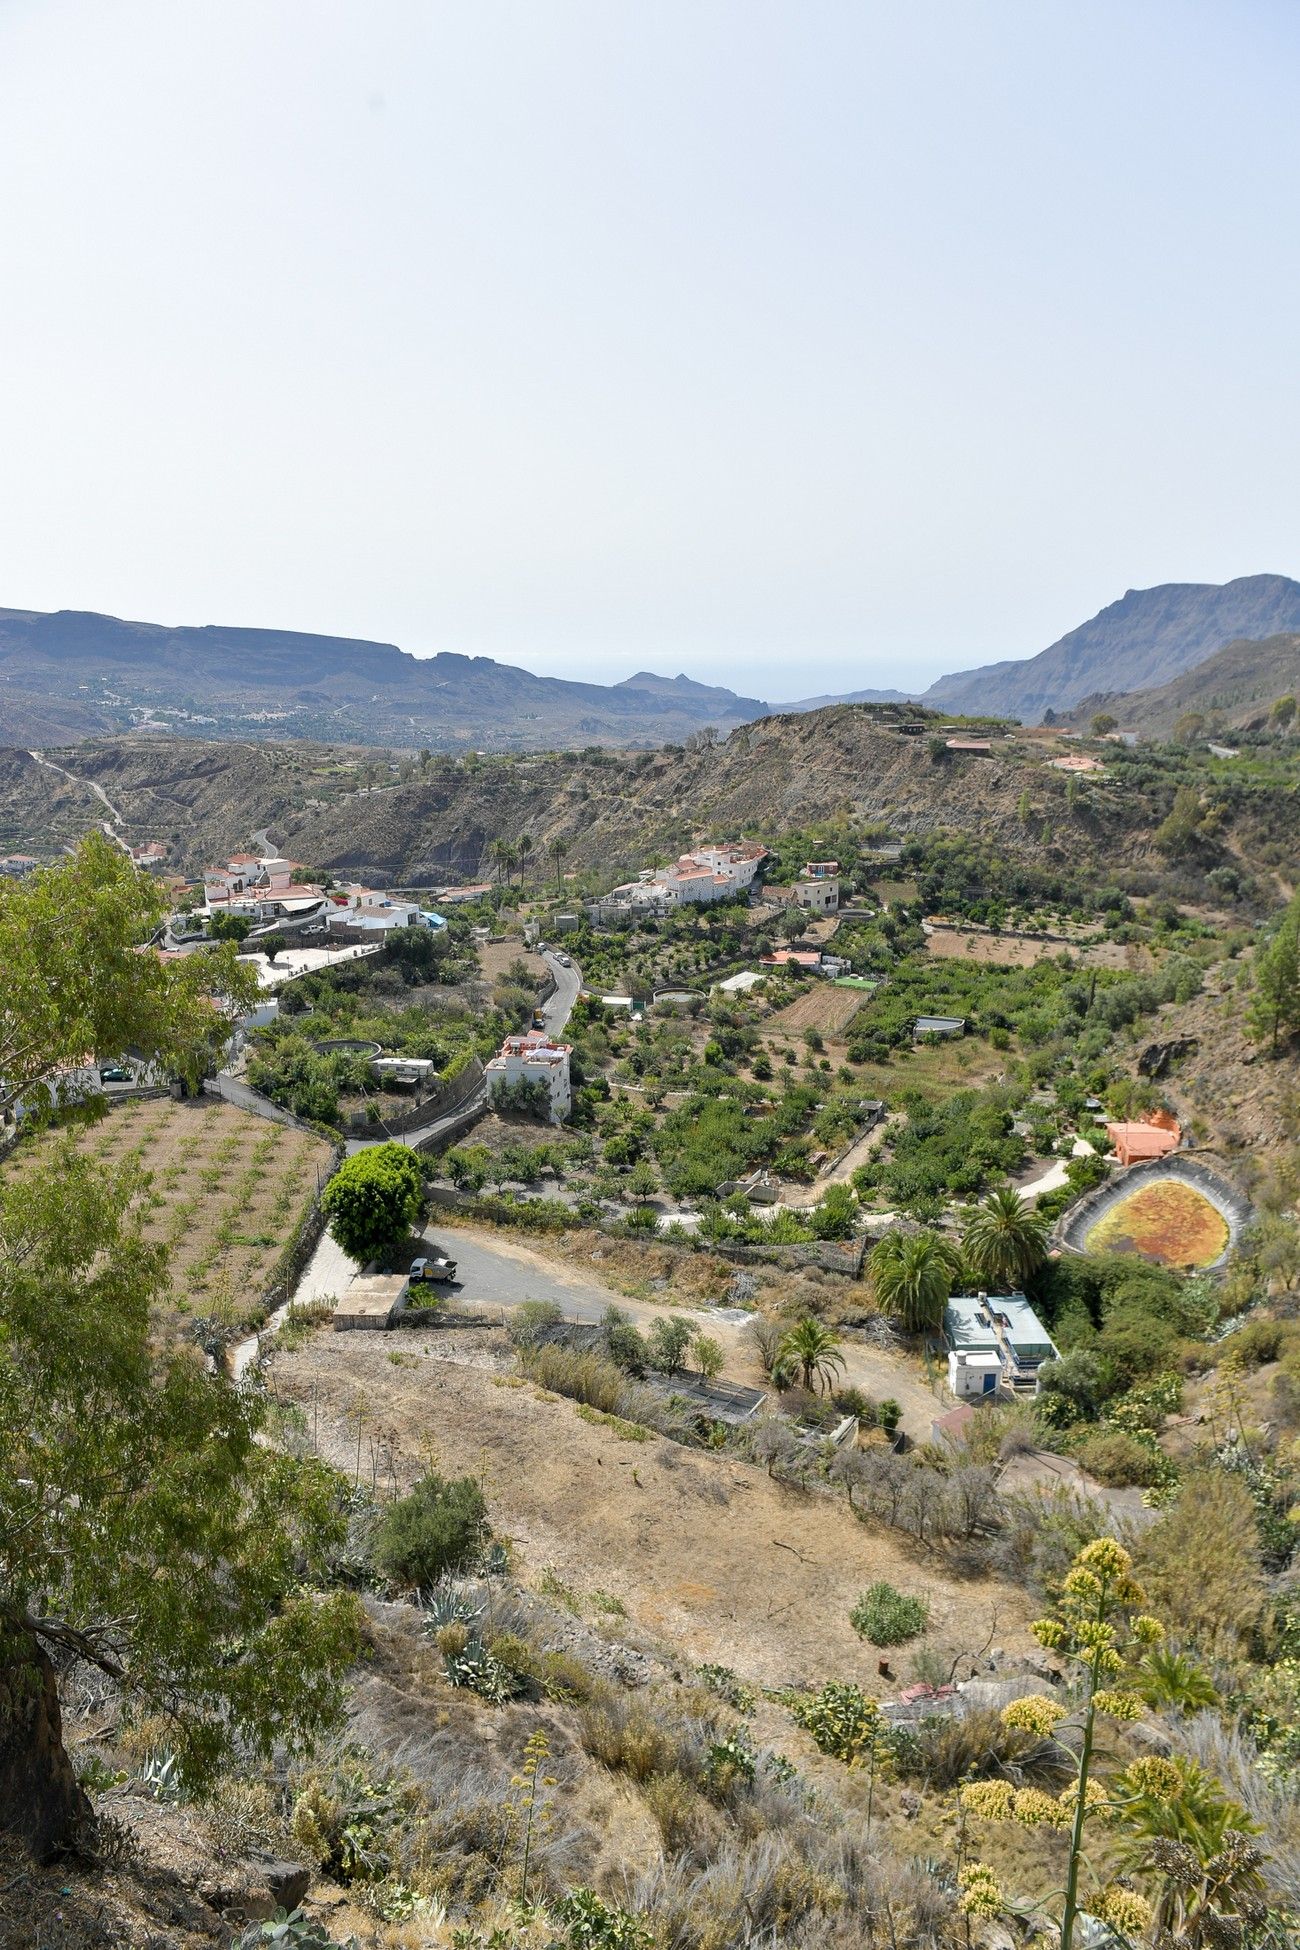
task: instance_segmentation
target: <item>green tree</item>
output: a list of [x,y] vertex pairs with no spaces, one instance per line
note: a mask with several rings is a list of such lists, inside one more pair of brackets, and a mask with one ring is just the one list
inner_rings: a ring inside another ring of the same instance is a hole
[[651,1367],[670,1376],[680,1372],[695,1332],[689,1322],[676,1315],[666,1319],[660,1318],[652,1322],[647,1343],[647,1360]]
[[958,1255],[950,1244],[932,1231],[906,1233],[900,1230],[888,1233],[871,1252],[870,1277],[877,1304],[884,1312],[897,1316],[908,1332],[932,1331],[939,1327],[959,1269]]
[[208,933],[213,940],[238,944],[242,943],[252,931],[252,921],[246,917],[223,913],[219,913],[211,917],[208,926]]
[[510,875],[515,863],[515,853],[509,842],[503,838],[497,838],[489,845],[489,855],[496,868],[498,884]]
[[857,1206],[856,1198],[850,1186],[834,1182],[827,1187],[820,1202],[811,1213],[810,1222],[816,1238],[824,1240],[849,1240],[853,1235]]
[[1091,719],[1091,730],[1093,735],[1097,737],[1104,737],[1118,728],[1118,720],[1113,716],[1107,713],[1098,713]]
[[465,1569],[476,1560],[490,1534],[483,1492],[474,1478],[446,1479],[432,1471],[417,1482],[410,1493],[387,1507],[374,1535],[370,1555],[375,1568],[392,1583],[408,1588],[428,1590],[444,1574]]
[[143,950],[165,915],[160,890],[100,834],[85,839],[75,854],[23,881],[0,881],[0,1113],[21,1103],[29,1116],[49,1096],[58,1072],[91,1054],[117,1058],[126,1050],[196,1084],[228,1042],[231,1016],[252,1007],[258,995],[256,977],[227,944],[167,962]]
[[964,1257],[975,1274],[996,1292],[1022,1285],[1047,1257],[1048,1223],[1013,1188],[1005,1187],[993,1191],[965,1219],[962,1241]]
[[792,1377],[797,1374],[805,1388],[812,1389],[824,1384],[828,1389],[845,1365],[833,1332],[811,1315],[801,1320],[783,1336],[777,1348],[773,1371],[774,1380],[782,1374]]
[[387,1143],[370,1147],[345,1160],[326,1186],[320,1201],[332,1234],[345,1253],[360,1265],[400,1247],[423,1208],[423,1170],[415,1154],[401,1144]]
[[724,1364],[724,1352],[720,1342],[703,1334],[696,1334],[692,1343],[692,1352],[698,1372],[703,1379],[711,1381],[720,1374]]
[[1154,835],[1155,844],[1163,852],[1174,858],[1184,856],[1192,850],[1201,832],[1205,816],[1198,790],[1194,784],[1184,783],[1176,788],[1173,804],[1167,817],[1157,828]]
[[520,837],[515,850],[515,860],[518,868],[521,888],[523,883],[526,868],[533,849],[533,839],[526,833]]
[[[144,1240],[137,1217],[147,1182],[85,1158],[62,1136],[33,1170],[16,1172],[0,1186],[0,1697],[0,1832],[43,1855],[71,1843],[88,1810],[62,1743],[55,1665],[95,1664],[117,1682],[124,1718],[155,1717],[187,1783],[202,1788],[237,1749],[299,1748],[338,1715],[343,1670],[356,1645],[356,1603],[315,1589],[329,1552],[345,1534],[332,1477],[320,1464],[293,1460],[264,1441],[266,1399],[207,1372],[197,1349],[162,1345],[151,1330],[151,1310],[164,1293],[165,1255]],[[0,1023],[6,1098],[32,1102],[61,1067],[91,1050],[134,1049],[188,1076],[199,1073],[227,1032],[208,994],[237,1005],[250,996],[227,948],[169,963],[135,950],[159,919],[157,893],[116,849],[96,837],[50,871],[0,891],[0,951],[6,976]]]
[[1273,1050],[1300,1030],[1300,895],[1286,908],[1279,926],[1255,948],[1252,965],[1253,990],[1247,1013],[1248,1027],[1256,1041],[1268,1040]]
[[1270,723],[1279,729],[1285,731],[1290,727],[1296,716],[1297,702],[1294,694],[1286,694],[1275,701],[1270,712]]

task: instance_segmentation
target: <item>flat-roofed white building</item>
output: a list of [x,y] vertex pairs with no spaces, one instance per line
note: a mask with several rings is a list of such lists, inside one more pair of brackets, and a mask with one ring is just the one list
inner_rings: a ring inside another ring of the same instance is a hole
[[559,1124],[567,1119],[571,1110],[570,1045],[553,1043],[545,1031],[531,1031],[506,1037],[499,1053],[484,1066],[489,1097],[496,1097],[524,1085],[542,1084],[548,1096],[550,1121]]

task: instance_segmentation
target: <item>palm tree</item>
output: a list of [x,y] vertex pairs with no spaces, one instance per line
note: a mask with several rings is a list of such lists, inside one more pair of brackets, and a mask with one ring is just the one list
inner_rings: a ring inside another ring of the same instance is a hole
[[991,1192],[981,1205],[969,1212],[963,1230],[963,1252],[973,1272],[992,1289],[1000,1291],[1023,1284],[1047,1257],[1048,1223],[1010,1186]]
[[498,884],[502,881],[505,874],[513,865],[513,850],[508,841],[503,838],[493,840],[489,848],[489,854],[496,867]]
[[528,859],[533,850],[533,840],[526,832],[520,838],[517,844],[516,855],[516,863],[518,867],[521,887],[523,883],[524,873]]
[[888,1233],[872,1251],[870,1263],[871,1278],[877,1304],[883,1312],[898,1316],[907,1331],[919,1333],[939,1328],[959,1267],[958,1255],[949,1242],[930,1230],[911,1233],[895,1231]]
[[558,835],[549,842],[549,850],[554,867],[557,891],[561,884],[561,867],[569,849],[567,840]]
[[843,1356],[839,1352],[834,1334],[812,1316],[807,1316],[785,1334],[778,1346],[773,1367],[774,1381],[781,1374],[790,1375],[797,1371],[805,1388],[812,1390],[825,1381],[827,1389],[845,1365]]
[[1220,1703],[1220,1697],[1208,1674],[1185,1655],[1160,1644],[1149,1652],[1139,1670],[1138,1690],[1147,1704],[1156,1709],[1174,1708],[1184,1714],[1214,1707]]

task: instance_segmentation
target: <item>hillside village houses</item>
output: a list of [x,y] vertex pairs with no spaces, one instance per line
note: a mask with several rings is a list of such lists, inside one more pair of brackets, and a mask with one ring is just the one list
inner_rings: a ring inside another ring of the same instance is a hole
[[676,906],[709,904],[747,893],[768,855],[768,849],[756,843],[725,845],[710,843],[680,857],[670,866],[644,869],[635,881],[620,885],[590,909],[592,918],[607,922],[661,914]]
[[260,926],[285,921],[298,926],[321,925],[330,929],[362,930],[380,936],[396,928],[422,925],[438,929],[447,925],[441,915],[421,908],[418,902],[398,899],[383,891],[352,884],[327,892],[317,885],[298,881],[294,875],[305,871],[301,864],[278,856],[260,857],[243,853],[230,856],[224,865],[204,869],[205,914],[225,913],[247,919]]
[[523,1086],[540,1084],[547,1092],[550,1122],[558,1124],[567,1120],[572,1104],[570,1074],[571,1045],[554,1043],[546,1032],[535,1030],[506,1037],[497,1056],[490,1059],[484,1068],[489,1097],[495,1098]]

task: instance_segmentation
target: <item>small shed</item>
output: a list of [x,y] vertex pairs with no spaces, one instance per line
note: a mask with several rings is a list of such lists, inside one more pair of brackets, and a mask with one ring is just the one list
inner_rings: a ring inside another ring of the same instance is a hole
[[333,1331],[356,1329],[385,1330],[393,1327],[406,1306],[409,1294],[409,1280],[405,1274],[357,1275],[337,1305],[333,1315]]

